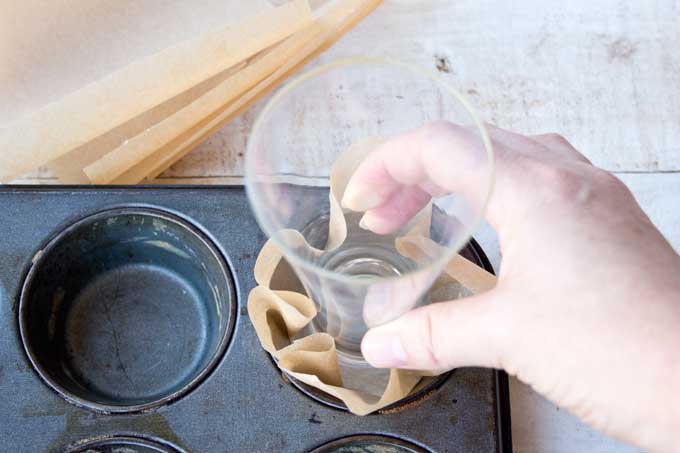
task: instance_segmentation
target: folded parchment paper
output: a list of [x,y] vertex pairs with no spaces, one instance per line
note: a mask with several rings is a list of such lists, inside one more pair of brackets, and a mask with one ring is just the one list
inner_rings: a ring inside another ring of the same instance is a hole
[[[15,88],[0,114],[0,182],[5,182],[44,165],[65,184],[133,184],[152,179],[186,154],[208,136],[274,89],[293,73],[332,44],[378,6],[381,0],[256,0],[245,6],[224,4],[224,8],[232,10],[236,19],[203,33],[179,34],[170,45],[159,49],[152,30],[143,30],[154,52],[138,54],[127,48],[134,57],[124,65],[120,64],[120,54],[111,65],[101,61],[101,54],[108,53],[99,33],[93,33],[94,51],[89,57],[110,71],[104,74],[98,69],[83,71],[84,76],[73,78],[67,54],[62,56],[66,70],[51,69],[54,81],[46,81],[29,71],[28,81],[15,73],[33,53],[44,54],[42,48],[22,51],[21,46],[10,48],[10,65],[0,68],[0,80],[7,79]],[[107,17],[121,15],[120,6],[98,2],[102,10],[91,10],[79,0],[62,0],[46,8],[49,21],[77,21],[83,30]],[[60,37],[72,41],[71,31],[55,29],[54,47],[59,48]],[[52,101],[28,111],[39,93]],[[176,11],[175,26],[181,29],[183,19],[189,16]],[[55,98],[49,90],[65,90],[64,86],[77,86]],[[45,37],[33,29],[32,39],[45,44]],[[18,34],[19,30],[9,24],[0,33]],[[116,17],[112,17],[113,29],[126,27]],[[29,85],[32,75],[41,84]],[[39,13],[31,22],[41,23]],[[14,95],[34,91],[33,96]],[[83,33],[86,49],[90,42]],[[20,17],[22,8],[13,8]]]
[[[314,333],[300,338],[299,334],[308,326],[317,313],[314,302],[304,294],[304,290],[276,244],[270,239],[264,246],[257,259],[254,272],[258,286],[251,291],[248,300],[248,313],[263,348],[273,356],[281,370],[287,374],[340,400],[356,415],[366,415],[403,399],[414,389],[423,376],[432,376],[428,373],[391,369],[387,382],[379,393],[345,383],[339,366],[333,337],[326,333]],[[297,230],[285,230],[281,232],[287,244],[305,245],[311,253],[321,254],[342,244],[347,234],[345,218],[339,203],[350,177],[364,158],[380,141],[369,139],[352,147],[338,158],[331,171],[329,199],[330,203],[329,239],[325,250],[312,249]],[[456,256],[446,267],[443,275],[434,284],[430,295],[433,302],[446,300],[491,289],[496,284],[494,276],[461,256]],[[441,252],[441,247],[427,236],[432,206],[427,206],[420,214],[422,220],[395,244],[400,253],[418,262]]]
[[253,16],[241,22],[178,44],[153,55],[140,59],[60,100],[0,128],[0,144],[4,150],[0,157],[0,180],[6,180],[31,170],[33,166],[45,164],[115,128],[172,98],[179,95],[256,53],[284,39],[311,22],[313,17],[306,1],[296,0],[279,7],[274,11]]
[[315,10],[316,18],[314,23],[320,27],[321,32],[306,44],[291,58],[283,65],[241,96],[234,102],[224,106],[217,112],[200,122],[196,126],[180,135],[167,145],[162,147],[136,166],[111,183],[118,184],[127,184],[139,182],[143,179],[153,179],[183,157],[198,144],[273,90],[309,62],[332,45],[378,6],[383,0],[333,0],[324,2],[325,7]]

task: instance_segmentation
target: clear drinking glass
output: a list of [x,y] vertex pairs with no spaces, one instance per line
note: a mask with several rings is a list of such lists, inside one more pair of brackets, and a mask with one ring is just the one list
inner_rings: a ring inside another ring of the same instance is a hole
[[[312,70],[291,82],[277,93],[261,112],[253,128],[248,145],[245,171],[247,192],[252,208],[263,231],[274,240],[300,279],[319,311],[313,323],[313,330],[327,332],[334,336],[340,363],[364,364],[360,349],[361,340],[368,328],[393,320],[418,305],[429,303],[425,294],[445,265],[468,241],[482,218],[493,183],[493,155],[486,131],[467,101],[436,74],[398,62],[376,59],[355,59],[335,62]],[[371,137],[389,138],[416,129],[438,119],[470,126],[478,143],[468,149],[451,149],[453,165],[473,162],[476,176],[464,191],[435,198],[429,230],[430,237],[441,246],[426,259],[416,262],[400,254],[395,247],[395,239],[403,235],[419,220],[418,216],[395,234],[379,235],[358,227],[362,214],[346,210],[347,238],[338,248],[322,253],[310,253],[297,236],[286,233],[290,229],[299,231],[310,245],[320,250],[326,249],[329,225],[329,173],[337,156],[354,144]]]

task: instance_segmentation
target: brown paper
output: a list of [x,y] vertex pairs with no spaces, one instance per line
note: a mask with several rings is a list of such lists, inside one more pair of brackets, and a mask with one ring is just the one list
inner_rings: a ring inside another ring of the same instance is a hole
[[276,274],[286,267],[281,265],[281,254],[271,240],[260,253],[255,269],[256,279],[259,285],[251,291],[248,300],[248,313],[263,348],[273,356],[282,370],[298,380],[323,391],[343,401],[351,412],[360,415],[365,415],[400,400],[414,388],[422,377],[404,370],[391,370],[387,386],[382,396],[378,397],[374,395],[343,387],[333,337],[325,333],[315,333],[297,340],[292,340],[316,315],[316,309],[313,302],[307,296],[297,292],[271,289],[266,285],[273,280],[279,278]]
[[[248,300],[248,313],[263,348],[272,355],[283,372],[342,401],[353,414],[366,415],[401,400],[413,391],[423,376],[430,376],[434,373],[392,369],[383,393],[379,396],[344,386],[337,358],[333,337],[325,333],[315,333],[296,340],[296,336],[316,317],[316,309],[313,301],[303,294],[299,282],[283,258],[283,254],[270,238],[257,257],[254,273],[258,286],[251,291]],[[329,196],[331,207],[328,247],[336,247],[344,241],[347,232],[345,219],[339,204],[350,177],[366,156],[380,142],[375,139],[369,139],[354,146],[340,156],[333,166],[331,172]],[[421,220],[404,236],[398,239],[398,250],[417,260],[426,259],[438,250],[433,246],[442,247],[420,234],[426,231],[429,220]],[[463,258],[457,256],[446,269],[447,279],[454,279],[469,284],[472,292],[490,287],[489,273]],[[301,244],[305,240],[298,231],[284,229],[283,234]],[[425,214],[431,213],[431,204],[424,208]],[[314,254],[323,252],[306,245]],[[438,281],[434,286],[445,285],[446,281]]]
[[220,109],[223,105],[231,103],[239,96],[284,64],[306,43],[320,33],[319,25],[313,23],[257,58],[190,103],[136,136],[84,168],[84,172],[93,184],[106,184],[118,178],[128,170],[193,126]]
[[108,152],[119,147],[127,141],[162,121],[187,105],[229,77],[242,69],[247,65],[248,61],[244,61],[232,67],[227,70],[148,111],[128,121],[124,124],[110,131],[48,163],[47,167],[65,184],[90,184],[91,180],[85,173],[83,169],[102,157]]
[[207,137],[269,93],[294,73],[333,44],[378,6],[383,0],[339,0],[331,5],[317,20],[322,29],[322,33],[305,47],[286,64],[246,93],[234,103],[226,106],[223,111],[201,123],[190,133],[184,134],[169,146],[161,148],[135,168],[112,182],[116,184],[127,184],[140,182],[144,177],[151,179],[156,177],[184,156]]
[[[490,290],[494,288],[496,284],[496,277],[492,274],[473,263],[462,256],[457,255],[444,267],[444,272],[474,293],[482,293]],[[417,263],[430,262],[437,256],[441,256],[442,252],[445,248],[427,237],[426,236],[407,236],[397,239],[396,243],[396,247],[399,253],[411,259]]]
[[252,17],[236,25],[189,40],[131,64],[97,82],[90,84],[59,101],[48,105],[29,116],[16,120],[0,128],[0,147],[4,150],[0,157],[0,180],[9,180],[57,158],[71,150],[83,145],[116,127],[208,79],[283,39],[312,22],[312,17],[308,3],[303,0],[295,0],[272,11]]
[[51,1],[36,0],[4,1],[0,18],[0,100],[0,125],[4,125],[40,109],[136,61],[193,38],[246,20],[250,17],[273,9],[288,0],[203,0],[196,2],[181,0],[64,0]]

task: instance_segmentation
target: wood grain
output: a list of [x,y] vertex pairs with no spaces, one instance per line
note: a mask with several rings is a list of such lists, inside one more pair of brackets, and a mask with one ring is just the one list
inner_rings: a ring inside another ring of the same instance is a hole
[[[596,164],[612,171],[631,171],[680,170],[680,53],[675,51],[680,40],[680,4],[676,1],[638,2],[619,0],[581,1],[558,4],[533,0],[518,2],[423,0],[418,2],[388,0],[377,11],[320,58],[313,65],[344,57],[369,54],[398,58],[440,71],[452,84],[469,97],[487,121],[525,133],[556,131],[566,136]],[[248,133],[258,106],[201,144],[186,158],[165,173],[162,177],[237,176],[242,174],[242,158]],[[323,136],[325,131],[309,131]]]
[[[527,133],[556,131],[566,136],[596,164],[612,171],[679,171],[680,164],[680,53],[676,51],[680,36],[680,3],[674,0],[639,2],[628,0],[577,1],[560,4],[535,0],[516,2],[425,0],[387,0],[379,9],[309,67],[343,57],[362,55],[389,56],[439,70],[452,84],[469,97],[486,121]],[[201,144],[194,151],[163,174],[161,178],[190,178],[193,183],[200,183],[200,177],[236,177],[242,175],[245,144],[256,113],[265,99]],[[43,170],[28,176],[32,178],[50,177],[49,172]],[[309,131],[323,136],[326,131]]]

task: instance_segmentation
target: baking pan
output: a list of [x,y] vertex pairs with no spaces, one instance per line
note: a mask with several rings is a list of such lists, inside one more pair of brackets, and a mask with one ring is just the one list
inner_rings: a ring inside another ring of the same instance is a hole
[[[252,272],[255,259],[266,239],[253,218],[242,187],[99,187],[1,186],[0,206],[4,215],[0,224],[0,404],[0,452],[359,452],[511,452],[507,377],[500,371],[475,368],[458,369],[432,381],[402,402],[378,413],[361,418],[348,413],[342,405],[283,376],[260,346],[245,309],[247,294],[255,284]],[[463,253],[491,272],[491,267],[480,247],[472,240]]]

